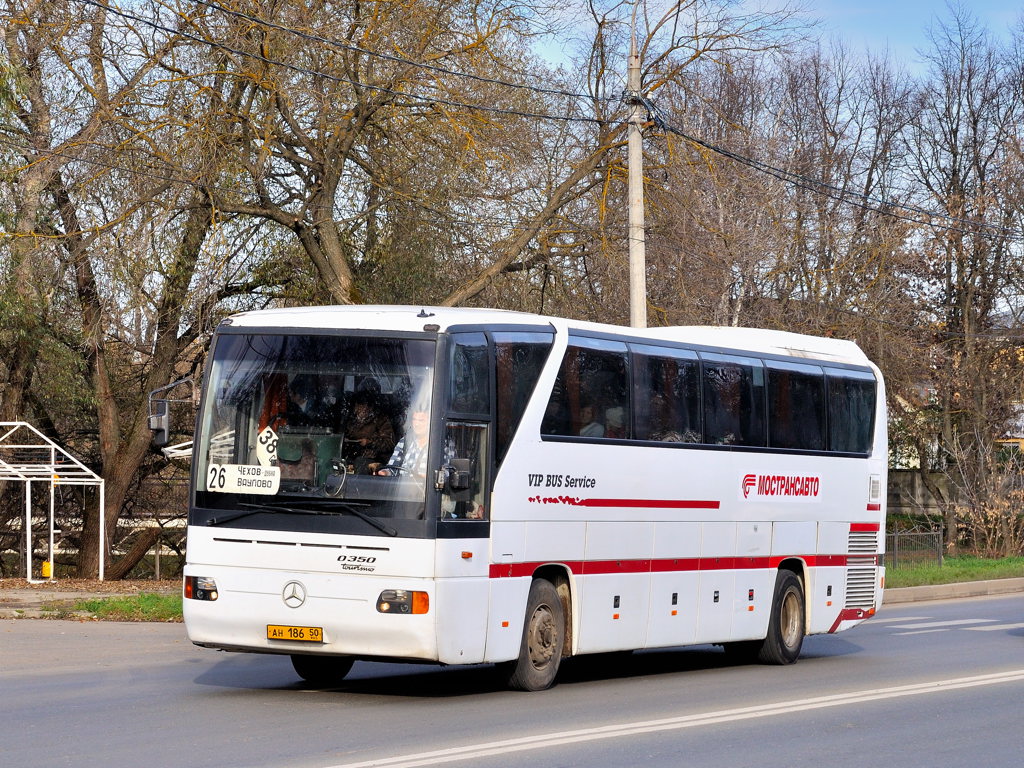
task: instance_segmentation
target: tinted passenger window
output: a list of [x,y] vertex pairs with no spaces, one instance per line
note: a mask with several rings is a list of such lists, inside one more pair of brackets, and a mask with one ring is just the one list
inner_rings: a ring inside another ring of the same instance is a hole
[[825,434],[825,384],[823,371],[813,366],[768,362],[769,443],[769,447],[823,451],[826,447]]
[[718,355],[702,355],[703,365],[703,385],[705,432],[705,442],[725,445],[765,446],[764,368],[759,360]]
[[870,453],[874,426],[876,387],[874,378],[869,374],[850,371],[828,371],[829,447],[831,451],[861,453]]
[[449,410],[454,412],[486,416],[489,412],[490,388],[487,341],[484,333],[456,333],[451,336],[452,341],[449,358]]
[[496,428],[497,432],[496,459],[499,465],[511,442],[549,354],[553,338],[551,334],[539,333],[494,333],[496,364]]
[[628,389],[628,372],[626,348],[624,344],[586,339],[570,344],[564,358],[542,422],[542,433],[549,435],[576,436],[594,438],[622,439],[630,437],[630,419]]
[[634,366],[636,439],[670,442],[700,443],[702,438],[700,418],[700,367],[695,353],[635,345],[632,345]]

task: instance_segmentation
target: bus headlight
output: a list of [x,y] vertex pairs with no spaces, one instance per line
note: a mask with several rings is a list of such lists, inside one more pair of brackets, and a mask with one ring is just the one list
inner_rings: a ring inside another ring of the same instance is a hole
[[380,595],[377,602],[377,611],[383,613],[416,614],[426,614],[429,609],[429,598],[427,593],[422,591],[402,590],[384,590]]
[[217,586],[213,578],[198,576],[187,576],[184,580],[184,590],[183,594],[186,599],[192,599],[206,601],[214,601],[218,599],[218,593]]

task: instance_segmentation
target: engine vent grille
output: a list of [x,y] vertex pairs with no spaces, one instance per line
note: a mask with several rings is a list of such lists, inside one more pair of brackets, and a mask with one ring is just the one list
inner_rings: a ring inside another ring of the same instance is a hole
[[849,535],[848,550],[851,555],[858,554],[877,554],[879,537],[878,531],[851,531]]
[[848,550],[849,554],[847,563],[846,608],[857,608],[867,610],[875,608],[876,594],[879,534],[877,530],[866,531],[852,530],[849,535]]

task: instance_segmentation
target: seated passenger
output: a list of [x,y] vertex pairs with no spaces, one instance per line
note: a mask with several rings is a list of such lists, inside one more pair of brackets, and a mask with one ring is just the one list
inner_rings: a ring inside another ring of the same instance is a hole
[[286,424],[293,427],[311,425],[315,418],[315,412],[312,381],[305,377],[297,377],[288,384],[288,401],[285,414]]
[[[413,406],[408,424],[409,430],[396,444],[386,466],[376,471],[377,475],[388,476],[409,473],[419,476],[426,476],[429,441],[429,413],[426,406]],[[446,442],[442,463],[448,464],[456,453],[451,442]]]
[[605,418],[606,427],[605,436],[610,438],[621,439],[627,437],[627,431],[625,421],[625,413],[624,408],[619,406],[606,409]]
[[580,430],[579,435],[583,437],[603,437],[605,433],[605,429],[604,425],[594,419],[594,407],[589,404],[580,406],[580,421],[583,425]]
[[387,461],[388,466],[377,470],[376,474],[385,476],[399,474],[402,470],[417,475],[426,475],[427,469],[428,442],[429,434],[429,415],[425,407],[414,407],[411,413],[409,421],[410,431],[397,442],[391,456]]
[[365,390],[354,394],[352,402],[352,410],[348,418],[344,434],[344,443],[342,451],[347,467],[356,474],[371,474],[378,468],[387,462],[395,446],[394,430],[390,418],[378,410],[375,398],[372,392]]

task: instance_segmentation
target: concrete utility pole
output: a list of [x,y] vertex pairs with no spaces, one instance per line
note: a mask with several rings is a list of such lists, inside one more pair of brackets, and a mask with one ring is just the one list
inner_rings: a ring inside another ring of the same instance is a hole
[[628,131],[629,262],[630,274],[630,323],[632,327],[643,328],[647,326],[646,298],[646,275],[643,168],[642,151],[642,129],[645,113],[641,99],[641,68],[634,27],[631,34],[631,46],[628,61],[627,93],[631,106]]

